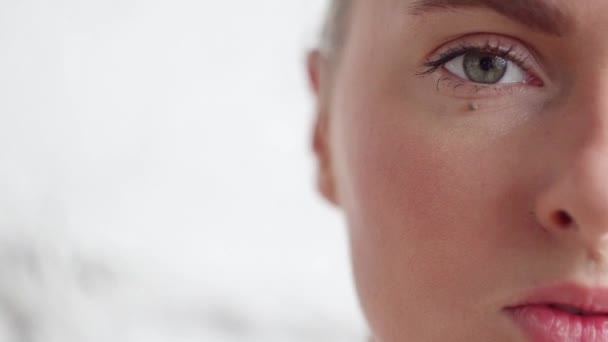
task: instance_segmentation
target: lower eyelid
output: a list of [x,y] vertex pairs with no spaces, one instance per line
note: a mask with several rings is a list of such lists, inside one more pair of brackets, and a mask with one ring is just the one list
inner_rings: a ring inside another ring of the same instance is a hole
[[525,83],[517,82],[519,83],[490,84],[474,83],[455,75],[442,67],[440,73],[435,78],[435,90],[438,92],[451,97],[455,97],[465,99],[477,99],[487,97],[497,97],[507,95],[513,95],[521,92],[525,92],[528,87]]
[[442,45],[427,57],[424,65],[429,68],[425,73],[430,73],[442,67],[444,65],[437,65],[440,60],[447,62],[445,58],[451,55],[453,59],[460,54],[464,54],[468,50],[480,50],[485,52],[494,53],[508,57],[527,73],[531,74],[533,79],[542,79],[540,65],[537,61],[536,54],[524,43],[516,38],[496,34],[482,33],[475,33],[462,36]]

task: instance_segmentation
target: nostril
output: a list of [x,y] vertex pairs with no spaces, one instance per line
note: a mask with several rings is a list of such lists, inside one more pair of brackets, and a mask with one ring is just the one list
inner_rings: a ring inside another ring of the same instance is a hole
[[561,227],[567,228],[568,227],[572,224],[574,220],[573,220],[572,216],[565,211],[564,210],[560,210],[554,214],[554,220],[557,225]]

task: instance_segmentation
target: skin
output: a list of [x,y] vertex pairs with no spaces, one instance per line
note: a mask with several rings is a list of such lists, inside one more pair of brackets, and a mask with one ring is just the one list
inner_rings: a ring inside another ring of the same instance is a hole
[[[436,12],[419,16],[408,15],[406,7],[410,0],[355,1],[338,59],[328,59],[315,50],[309,56],[309,77],[316,96],[317,109],[313,146],[318,162],[318,186],[321,193],[342,210],[348,223],[354,276],[361,305],[376,342],[428,341],[527,341],[519,327],[505,314],[505,308],[516,303],[531,289],[570,281],[589,286],[608,286],[608,39],[604,33],[608,31],[608,1],[585,0],[574,7],[571,0],[552,0],[574,23],[571,33],[557,36],[531,29],[489,9],[471,8]],[[446,44],[480,33],[513,38],[534,62],[531,69],[543,85],[518,83],[480,88],[465,80],[459,80],[442,68],[427,76],[419,76],[427,59]]]

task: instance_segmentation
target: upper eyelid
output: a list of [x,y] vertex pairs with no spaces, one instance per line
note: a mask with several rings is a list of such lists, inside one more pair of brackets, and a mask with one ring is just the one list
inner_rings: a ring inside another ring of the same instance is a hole
[[495,47],[487,45],[485,46],[463,44],[457,47],[453,47],[441,53],[436,57],[427,59],[426,65],[434,64],[440,61],[447,61],[471,51],[482,52],[494,54],[511,60],[518,63],[524,64],[529,59],[528,56],[521,56],[521,54],[514,53],[515,45],[505,49],[499,46]]
[[435,56],[449,50],[474,46],[480,46],[492,48],[500,48],[508,45],[512,51],[513,49],[520,50],[524,50],[530,54],[536,59],[538,58],[536,51],[519,39],[508,35],[495,33],[482,33],[472,33],[455,37],[452,37],[428,54],[426,56],[425,60],[429,60],[431,56]]
[[418,74],[423,75],[428,74],[436,70],[446,63],[471,51],[496,54],[498,56],[511,60],[527,71],[528,67],[525,65],[528,57],[522,57],[514,55],[511,55],[512,48],[505,50],[498,48],[487,48],[475,46],[463,46],[450,49],[443,53],[435,59],[427,61],[424,65],[430,69]]
[[424,76],[432,73],[442,66],[436,64],[441,61],[440,57],[445,56],[451,52],[456,52],[450,57],[455,58],[471,50],[486,51],[495,52],[508,53],[507,57],[525,70],[525,71],[542,80],[546,80],[546,75],[539,60],[539,56],[536,51],[520,40],[516,38],[500,34],[488,33],[475,33],[457,37],[445,43],[426,56],[422,65],[426,68],[416,74],[423,77]]

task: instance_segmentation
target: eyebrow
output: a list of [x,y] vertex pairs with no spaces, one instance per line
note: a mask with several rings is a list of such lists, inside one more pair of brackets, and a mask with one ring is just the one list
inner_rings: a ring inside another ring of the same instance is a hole
[[467,7],[473,8],[477,7],[488,8],[526,26],[550,35],[562,36],[570,32],[573,28],[573,23],[572,18],[566,16],[562,10],[554,5],[545,0],[416,0],[409,7],[410,14],[417,15],[443,10]]

